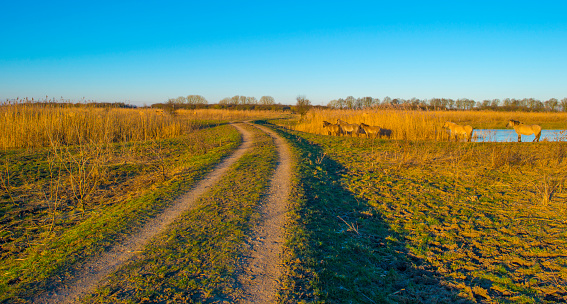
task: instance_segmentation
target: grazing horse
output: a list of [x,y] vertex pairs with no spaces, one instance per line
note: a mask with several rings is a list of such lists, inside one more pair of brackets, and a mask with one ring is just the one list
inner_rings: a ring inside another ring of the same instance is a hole
[[466,138],[468,142],[470,142],[472,137],[473,129],[471,126],[467,125],[463,126],[464,125],[459,125],[452,122],[446,121],[443,127],[449,129],[451,133],[455,138],[456,141],[458,141],[458,136],[463,134]]
[[388,138],[391,138],[392,132],[392,130],[390,129],[381,128],[379,133],[380,135],[380,137],[385,136]]
[[326,121],[323,121],[323,128],[326,129],[324,128],[328,129],[328,135],[334,135],[338,136],[343,133],[343,131],[340,125],[331,123]]
[[521,135],[529,135],[534,134],[535,136],[533,142],[539,142],[539,141],[541,134],[541,127],[538,125],[527,125],[515,120],[509,120],[507,127],[513,127],[518,136],[518,142],[521,142]]
[[381,132],[382,128],[378,126],[371,126],[364,123],[361,123],[360,126],[364,131],[366,134],[368,139],[369,138],[371,134],[373,137],[374,138],[381,135]]
[[359,136],[358,134],[360,131],[361,130],[360,125],[356,124],[350,124],[346,122],[339,119],[338,118],[337,123],[345,133],[350,132],[351,136],[354,134],[356,134],[357,138]]

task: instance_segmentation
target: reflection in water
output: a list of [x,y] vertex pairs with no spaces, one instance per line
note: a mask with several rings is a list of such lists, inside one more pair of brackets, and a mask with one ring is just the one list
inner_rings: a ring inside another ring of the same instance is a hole
[[[475,129],[473,135],[472,141],[477,142],[517,142],[517,133],[512,129]],[[567,130],[542,130],[540,141],[567,141]],[[530,142],[534,140],[535,136],[533,135],[522,135],[522,142]]]

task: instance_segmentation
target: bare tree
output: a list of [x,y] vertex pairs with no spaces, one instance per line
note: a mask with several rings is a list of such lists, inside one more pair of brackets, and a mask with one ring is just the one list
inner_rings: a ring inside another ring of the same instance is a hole
[[246,97],[245,102],[245,104],[258,104],[258,102],[256,98],[254,97]]
[[563,98],[560,103],[561,106],[563,111],[566,112],[567,112],[567,98]]
[[296,98],[297,102],[296,107],[296,111],[300,114],[302,119],[309,110],[311,106],[310,101],[309,99],[302,95],[301,95]]
[[187,101],[186,97],[180,96],[179,97],[175,99],[175,103],[178,104],[183,104],[187,103]]
[[269,96],[262,96],[260,99],[259,103],[263,105],[274,105],[275,103],[275,99],[273,97]]
[[199,95],[188,95],[186,98],[188,104],[194,104],[192,105],[199,104],[208,104],[208,102],[203,96]]
[[547,111],[555,111],[557,107],[559,104],[558,100],[556,98],[552,98],[548,100],[544,102],[544,104]]

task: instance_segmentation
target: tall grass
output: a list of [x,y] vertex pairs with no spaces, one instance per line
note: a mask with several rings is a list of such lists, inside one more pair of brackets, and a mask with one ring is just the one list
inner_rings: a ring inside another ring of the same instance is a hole
[[286,112],[277,111],[259,110],[244,110],[222,109],[196,109],[194,110],[179,110],[178,113],[183,116],[196,118],[204,120],[234,121],[246,120],[263,119],[268,119],[288,117],[290,114]]
[[43,107],[35,105],[20,104],[0,107],[0,127],[3,131],[0,135],[0,148],[4,149],[19,148],[33,148],[50,146],[54,141],[66,145],[93,143],[125,142],[130,141],[162,139],[179,135],[183,132],[192,129],[194,125],[191,121],[176,118],[172,116],[152,110],[143,110],[104,108],[77,108],[55,107]]
[[505,128],[507,121],[513,119],[529,124],[539,124],[544,128],[560,129],[567,128],[567,113],[543,113],[521,112],[473,111],[427,111],[394,109],[360,110],[317,110],[310,110],[301,121],[292,128],[298,131],[319,134],[328,134],[323,127],[323,121],[334,123],[339,119],[352,123],[362,123],[387,129],[392,131],[392,139],[411,140],[446,140],[448,136],[447,132],[442,127],[445,121],[471,125],[474,129],[487,128]]
[[24,103],[0,106],[0,149],[24,148],[28,149],[51,146],[55,142],[65,145],[155,140],[175,137],[190,131],[199,126],[199,120],[229,121],[264,118],[282,116],[280,112],[264,111],[243,111],[216,109],[184,110],[178,110],[173,113],[169,113],[153,109],[132,109],[81,107],[47,106]]

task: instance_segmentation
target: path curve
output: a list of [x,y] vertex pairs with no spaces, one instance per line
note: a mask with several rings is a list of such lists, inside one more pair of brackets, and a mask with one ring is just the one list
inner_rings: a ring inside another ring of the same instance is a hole
[[225,159],[201,180],[197,183],[193,189],[177,199],[175,203],[153,219],[146,223],[142,229],[128,238],[123,242],[116,245],[97,259],[86,262],[84,266],[77,270],[76,274],[70,282],[64,282],[54,290],[35,299],[33,303],[74,303],[82,296],[94,290],[105,277],[116,270],[128,260],[141,251],[151,238],[164,231],[178,216],[194,207],[196,200],[211,187],[218,182],[227,170],[233,164],[251,148],[253,139],[249,131],[236,124],[231,124],[242,134],[242,142],[232,155]]
[[278,153],[278,164],[270,183],[267,195],[260,206],[260,222],[253,230],[251,240],[251,255],[246,258],[241,266],[242,272],[238,277],[238,281],[244,294],[238,303],[274,303],[278,280],[282,273],[281,259],[284,237],[284,227],[291,184],[291,169],[292,163],[290,150],[284,139],[268,128],[257,125],[253,125],[273,137]]

